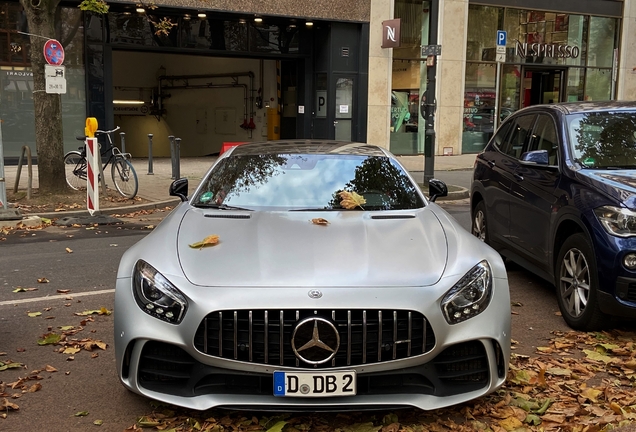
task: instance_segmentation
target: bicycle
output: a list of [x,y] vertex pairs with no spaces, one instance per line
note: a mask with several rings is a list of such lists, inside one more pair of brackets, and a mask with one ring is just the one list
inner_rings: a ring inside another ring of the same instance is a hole
[[[134,167],[128,159],[132,157],[130,153],[122,153],[117,147],[113,145],[112,134],[121,128],[119,126],[114,129],[109,131],[96,130],[96,135],[106,135],[109,145],[107,149],[101,150],[101,144],[99,145],[101,157],[111,153],[102,167],[101,173],[105,171],[107,166],[112,162],[111,169],[111,176],[116,189],[123,197],[131,199],[135,197],[138,191],[138,179]],[[86,147],[79,147],[79,151],[75,150],[67,152],[64,157],[67,184],[74,190],[81,190],[86,188],[87,172]],[[84,141],[87,137],[77,137],[78,140]]]

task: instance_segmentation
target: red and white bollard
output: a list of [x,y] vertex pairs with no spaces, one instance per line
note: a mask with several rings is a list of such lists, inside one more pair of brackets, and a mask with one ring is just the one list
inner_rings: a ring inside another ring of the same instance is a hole
[[99,146],[97,139],[94,135],[97,128],[97,122],[96,118],[87,118],[85,131],[86,135],[86,141],[85,139],[86,149],[87,173],[87,208],[91,216],[99,212],[99,182],[100,162],[101,164]]

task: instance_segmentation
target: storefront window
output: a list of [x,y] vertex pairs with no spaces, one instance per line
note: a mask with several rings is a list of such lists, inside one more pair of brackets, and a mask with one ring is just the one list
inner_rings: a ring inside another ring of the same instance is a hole
[[498,29],[502,28],[503,12],[503,8],[469,5],[468,30],[467,61],[495,61],[496,47],[496,33]]
[[566,91],[566,101],[571,102],[584,101],[584,82],[585,70],[581,68],[569,68],[568,71],[568,77]]
[[595,67],[607,67],[611,68],[613,63],[613,54],[616,42],[617,30],[617,20],[613,18],[595,17],[590,17],[589,34],[588,66]]
[[[23,146],[28,145],[31,149],[32,154],[36,155],[33,95],[34,87],[29,55],[30,45],[30,38],[20,36],[15,29],[26,31],[26,18],[19,3],[0,3],[0,14],[3,18],[1,22],[0,35],[6,35],[7,40],[12,41],[11,49],[12,55],[8,58],[3,58],[0,64],[0,117],[3,121],[2,128],[4,157],[19,158]],[[77,7],[72,8],[61,8],[57,38],[64,44],[67,88],[66,94],[61,95],[64,146],[66,150],[77,147],[75,136],[84,134],[86,106],[84,59],[84,39],[82,13]]]
[[422,116],[422,108],[423,96],[426,89],[426,79],[427,69],[425,59],[421,59],[421,46],[427,44],[428,40],[429,18],[429,1],[417,2],[401,0],[395,0],[395,17],[401,19],[401,47],[393,50],[390,138],[390,149],[394,154],[405,155],[423,154],[425,139],[425,122]]
[[587,72],[585,90],[585,101],[600,101],[609,100],[611,97],[611,78],[612,74],[611,69],[600,69],[588,68]]
[[496,89],[496,65],[492,63],[468,63],[466,67],[466,80],[464,100],[464,113],[462,143],[462,153],[472,153],[481,151],[492,135],[494,124]]

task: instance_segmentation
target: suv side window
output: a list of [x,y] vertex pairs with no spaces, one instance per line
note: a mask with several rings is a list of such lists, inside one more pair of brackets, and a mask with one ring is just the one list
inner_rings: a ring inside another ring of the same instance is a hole
[[547,150],[548,152],[549,165],[558,165],[558,138],[555,123],[551,116],[543,114],[539,115],[528,151],[539,150]]
[[501,150],[504,153],[516,159],[520,159],[528,140],[536,115],[532,114],[528,115],[519,116],[516,120],[512,131],[507,141],[502,145]]
[[510,131],[511,127],[511,125],[515,122],[506,122],[498,129],[494,137],[493,138],[493,142],[496,148],[501,149],[501,148],[504,143],[509,131]]

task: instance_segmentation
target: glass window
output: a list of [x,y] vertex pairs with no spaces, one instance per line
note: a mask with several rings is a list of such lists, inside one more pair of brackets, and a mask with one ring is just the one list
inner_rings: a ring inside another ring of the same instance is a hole
[[464,112],[462,142],[462,153],[476,153],[483,149],[493,134],[494,118],[496,75],[496,65],[492,63],[467,63],[466,68],[466,73],[464,103]]
[[204,181],[202,189],[191,201],[194,206],[203,207],[222,204],[251,209],[263,208],[300,210],[305,209],[341,210],[339,191],[355,192],[365,198],[364,210],[392,210],[421,208],[424,204],[408,175],[402,168],[387,157],[359,155],[333,154],[289,154],[269,153],[256,155],[235,155],[220,161]]
[[606,67],[611,68],[613,64],[613,51],[615,47],[616,39],[617,20],[613,18],[596,17],[592,16],[589,23],[589,39],[588,62],[588,66],[597,67]]
[[285,54],[287,53],[298,52],[299,48],[298,28],[283,25],[271,24],[265,24],[263,23],[257,26],[250,27],[249,32],[250,51],[262,52],[281,53]]
[[567,72],[568,76],[567,80],[566,95],[566,101],[569,102],[584,101],[584,82],[585,70],[581,68],[569,68]]
[[611,81],[612,73],[611,69],[587,69],[586,74],[585,97],[585,101],[598,101],[609,100],[611,97]]
[[497,131],[493,139],[494,144],[497,148],[501,149],[502,146],[511,128],[514,123],[514,121],[509,121],[511,122],[505,122]]
[[502,152],[516,159],[519,159],[524,151],[530,132],[536,116],[534,115],[525,115],[517,118],[509,139],[505,141],[501,149]]
[[528,147],[528,151],[541,150],[546,150],[548,154],[549,165],[558,165],[558,138],[555,123],[551,116],[547,115],[539,115],[532,138],[532,141]]
[[503,22],[503,8],[474,5],[469,5],[468,23],[467,39],[467,60],[480,61],[495,61],[496,53],[496,31],[502,27]]
[[571,149],[574,158],[587,168],[633,168],[636,163],[636,112],[589,112],[580,114],[574,114],[567,116],[568,127]]
[[187,48],[195,48],[221,50],[236,51],[247,51],[248,40],[247,33],[247,24],[242,24],[238,22],[212,19],[202,19],[192,18],[189,20],[181,20],[180,26],[179,30],[181,34],[181,46]]

